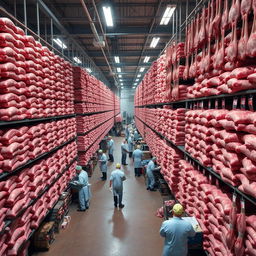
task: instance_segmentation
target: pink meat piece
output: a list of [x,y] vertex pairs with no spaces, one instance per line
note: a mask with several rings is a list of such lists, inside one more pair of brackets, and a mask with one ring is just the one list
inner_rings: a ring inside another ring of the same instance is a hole
[[253,112],[249,111],[239,110],[232,110],[226,115],[226,119],[230,121],[232,121],[236,124],[250,124],[252,121],[252,117]]
[[230,78],[243,79],[247,78],[248,75],[249,77],[249,75],[254,73],[255,67],[253,66],[248,66],[246,67],[240,67],[233,70],[230,74]]

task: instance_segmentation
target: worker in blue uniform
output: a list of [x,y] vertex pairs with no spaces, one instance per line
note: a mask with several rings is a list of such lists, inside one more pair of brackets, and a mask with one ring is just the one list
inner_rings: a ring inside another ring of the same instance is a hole
[[127,140],[125,139],[121,145],[121,155],[122,153],[121,161],[122,165],[127,165],[126,161],[127,155],[128,152],[129,154]]
[[138,144],[136,150],[134,150],[132,156],[134,162],[134,166],[135,178],[136,176],[140,177],[141,176],[142,160],[143,153],[140,148],[140,144],[139,146]]
[[109,136],[108,139],[108,147],[109,161],[114,162],[113,151],[114,153],[114,142],[111,136]]
[[139,139],[139,135],[137,130],[135,130],[134,133],[134,141],[140,140]]
[[127,141],[130,133],[129,132],[129,130],[128,125],[126,125],[125,132],[125,137]]
[[102,173],[102,177],[101,178],[102,180],[106,180],[107,178],[107,157],[105,153],[104,154],[103,150],[99,150],[99,161],[100,169]]
[[160,235],[165,238],[164,246],[162,256],[187,256],[188,252],[188,238],[191,237],[195,236],[196,232],[194,230],[193,226],[187,221],[181,218],[181,217],[184,212],[183,206],[179,204],[175,204],[172,209],[173,216],[174,217],[169,220],[164,221],[160,229]]
[[134,143],[133,142],[133,137],[134,137],[132,133],[130,133],[130,135],[128,139],[128,145],[129,155],[130,159],[132,156]]
[[91,198],[91,194],[90,187],[88,181],[88,176],[87,172],[83,170],[81,166],[76,166],[76,171],[78,175],[77,180],[72,183],[77,186],[78,190],[79,202],[79,207],[78,211],[87,211],[85,210],[89,208],[89,199]]
[[123,171],[121,171],[121,167],[120,163],[117,163],[116,166],[116,170],[114,170],[111,174],[110,180],[109,187],[113,192],[114,204],[115,207],[119,206],[119,208],[123,208],[124,206],[124,204],[122,204],[123,192],[123,181],[127,180]]
[[154,189],[155,183],[154,173],[153,172],[160,169],[160,167],[156,168],[155,164],[156,162],[156,157],[153,157],[149,162],[146,169],[147,179],[147,190],[153,191],[157,191]]

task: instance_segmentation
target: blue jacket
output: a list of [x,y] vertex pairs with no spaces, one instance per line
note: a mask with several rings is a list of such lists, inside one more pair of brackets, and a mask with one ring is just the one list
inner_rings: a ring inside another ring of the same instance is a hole
[[114,143],[113,139],[112,139],[108,141],[108,150],[109,154],[112,154],[113,156],[114,147]]
[[100,170],[103,172],[107,172],[107,158],[106,154],[103,153],[99,160],[101,160],[100,163]]
[[136,149],[133,153],[132,158],[133,156],[134,164],[134,168],[141,168],[142,166],[141,161],[142,163],[142,157],[143,153],[140,149]]
[[192,237],[195,236],[196,232],[194,230],[192,226],[189,222],[178,217],[174,217],[171,219],[163,222],[161,227],[160,230],[160,235],[165,238],[164,246],[162,256],[187,256],[188,250],[188,237]]

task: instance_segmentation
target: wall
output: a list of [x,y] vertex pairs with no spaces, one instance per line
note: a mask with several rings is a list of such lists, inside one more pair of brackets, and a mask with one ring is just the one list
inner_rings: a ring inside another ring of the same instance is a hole
[[134,94],[135,90],[133,89],[121,89],[120,97],[121,113],[124,118],[123,113],[125,111],[126,111],[128,115],[133,117],[134,113]]

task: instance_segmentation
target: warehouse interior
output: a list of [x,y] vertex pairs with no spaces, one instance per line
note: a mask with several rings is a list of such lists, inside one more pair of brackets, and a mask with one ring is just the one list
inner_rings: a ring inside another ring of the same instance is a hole
[[256,0],[6,0],[0,0],[0,207],[0,256],[59,255],[121,256],[125,255],[202,256],[256,256],[256,99]]

